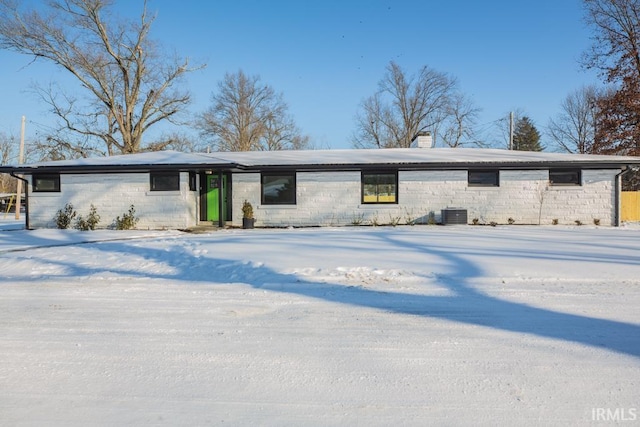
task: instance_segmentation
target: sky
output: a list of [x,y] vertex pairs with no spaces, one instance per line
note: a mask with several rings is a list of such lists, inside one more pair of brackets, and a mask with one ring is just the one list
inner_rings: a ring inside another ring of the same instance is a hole
[[[396,61],[410,76],[425,66],[455,77],[461,90],[482,110],[478,119],[480,138],[488,142],[501,139],[497,124],[507,119],[509,111],[519,111],[529,116],[543,134],[549,119],[559,114],[561,102],[568,94],[586,84],[599,83],[597,74],[580,68],[579,57],[589,47],[591,31],[584,22],[584,9],[580,0],[544,0],[529,2],[498,0],[486,2],[463,0],[442,2],[409,0],[243,1],[192,1],[148,0],[148,10],[156,15],[150,37],[159,42],[168,54],[175,53],[205,67],[188,75],[185,83],[194,97],[186,116],[193,117],[211,105],[211,96],[226,73],[243,72],[254,75],[283,95],[296,122],[316,148],[350,148],[361,101],[375,93],[390,61]],[[30,57],[0,50],[1,78],[0,132],[19,137],[21,116],[26,116],[26,139],[45,134],[54,117],[29,89],[34,83],[47,86],[50,82],[62,82],[72,90],[79,88],[62,72],[45,63],[31,63]],[[123,16],[136,17],[143,2],[116,0],[114,10]]]

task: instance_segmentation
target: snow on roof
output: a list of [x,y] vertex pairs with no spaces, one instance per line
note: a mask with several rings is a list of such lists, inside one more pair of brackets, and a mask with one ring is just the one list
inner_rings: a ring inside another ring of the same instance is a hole
[[640,157],[630,157],[560,153],[512,151],[497,149],[465,148],[434,148],[430,149],[410,148],[397,148],[395,149],[298,150],[265,152],[240,152],[216,153],[217,157],[223,158],[231,162],[249,166],[325,165],[403,164],[446,163],[470,163],[557,162],[588,162],[640,163]]
[[490,164],[494,165],[510,164],[578,163],[583,164],[640,165],[640,157],[580,154],[540,152],[513,151],[498,149],[466,148],[397,148],[395,149],[355,149],[307,150],[232,152],[196,153],[185,153],[174,151],[163,151],[104,157],[98,157],[37,163],[21,166],[5,167],[5,169],[54,169],[125,168],[152,166],[200,166],[249,168],[300,166],[327,166],[390,165],[443,165]]

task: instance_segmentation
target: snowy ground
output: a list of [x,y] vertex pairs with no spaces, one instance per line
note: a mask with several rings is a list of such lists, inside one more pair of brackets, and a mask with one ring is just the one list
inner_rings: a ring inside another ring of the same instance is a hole
[[[195,235],[174,232],[21,230],[0,231],[0,425],[354,425],[606,425],[616,421],[635,426],[640,419],[640,228],[418,226],[267,230],[234,230]],[[4,228],[20,228],[5,220]]]

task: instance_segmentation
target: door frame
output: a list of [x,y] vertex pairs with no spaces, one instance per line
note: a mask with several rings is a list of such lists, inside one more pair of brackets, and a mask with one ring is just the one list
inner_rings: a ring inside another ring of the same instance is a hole
[[213,176],[219,177],[222,188],[218,188],[219,193],[217,210],[218,214],[218,218],[217,222],[219,227],[224,227],[226,221],[230,221],[232,217],[232,186],[231,173],[220,170],[214,171],[199,172],[199,183],[200,221],[210,221],[208,213],[208,202],[209,182],[209,178]]

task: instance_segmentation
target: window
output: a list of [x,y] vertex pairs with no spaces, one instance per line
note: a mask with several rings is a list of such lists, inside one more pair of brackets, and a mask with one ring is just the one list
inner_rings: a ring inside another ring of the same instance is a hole
[[551,185],[556,186],[570,186],[572,185],[577,186],[581,185],[581,169],[558,169],[554,170],[549,170],[549,180]]
[[38,174],[33,176],[33,192],[60,192],[60,174],[52,174],[42,175]]
[[263,173],[261,177],[261,190],[262,194],[261,199],[261,203],[265,205],[296,205],[296,176],[295,172],[282,172],[280,173]]
[[468,186],[491,186],[495,187],[499,186],[499,171],[495,170],[483,171],[473,171],[469,170],[468,173]]
[[361,180],[362,184],[362,203],[397,203],[398,198],[397,189],[397,172],[385,173],[377,173],[363,172]]
[[180,191],[180,176],[179,172],[151,172],[150,177],[150,187],[151,191]]

